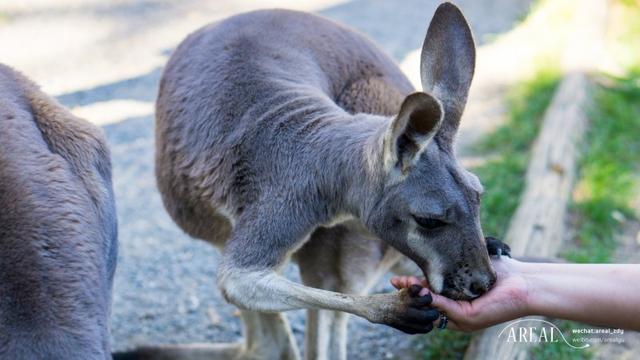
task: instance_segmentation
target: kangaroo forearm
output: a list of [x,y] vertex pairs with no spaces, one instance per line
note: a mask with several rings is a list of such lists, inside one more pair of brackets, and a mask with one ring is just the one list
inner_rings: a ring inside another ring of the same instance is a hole
[[432,322],[439,318],[439,312],[429,307],[433,298],[428,295],[420,295],[421,287],[396,293],[378,294],[368,296],[345,294],[305,286],[288,280],[269,270],[254,271],[246,270],[232,269],[223,271],[220,281],[221,289],[227,300],[240,307],[263,312],[276,312],[301,309],[321,309],[345,312],[362,317],[373,323],[382,323],[411,334],[430,332],[433,326]]
[[640,303],[640,265],[602,264],[537,264],[525,268],[525,276],[530,284],[529,291],[530,313],[535,314],[578,321],[598,325],[640,330],[640,314],[638,310]]
[[229,270],[223,276],[221,280],[222,291],[229,301],[240,307],[263,312],[274,312],[304,309],[323,309],[346,312],[367,318],[366,313],[367,307],[363,305],[366,297],[362,296],[345,294],[309,287],[291,281],[269,270],[263,271],[251,271]]

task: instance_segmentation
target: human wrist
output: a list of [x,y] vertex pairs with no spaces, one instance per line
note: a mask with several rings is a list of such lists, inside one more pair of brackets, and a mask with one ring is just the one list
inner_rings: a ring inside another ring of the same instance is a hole
[[507,265],[509,274],[519,286],[517,286],[517,290],[514,294],[514,299],[517,303],[517,307],[520,312],[519,316],[528,316],[536,314],[538,304],[535,296],[541,287],[540,280],[541,279],[540,272],[545,270],[539,267],[540,264],[519,261],[511,259],[508,259]]
[[536,315],[543,316],[548,316],[549,306],[554,306],[555,300],[555,291],[552,289],[554,285],[554,276],[558,276],[553,272],[553,264],[539,263],[526,263],[526,265],[521,271],[521,275],[526,284],[526,304],[525,306],[526,316],[532,316]]

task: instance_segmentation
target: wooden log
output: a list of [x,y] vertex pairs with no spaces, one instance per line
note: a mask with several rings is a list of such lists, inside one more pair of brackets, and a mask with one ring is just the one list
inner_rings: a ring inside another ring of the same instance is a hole
[[515,256],[536,256],[551,257],[555,255],[563,239],[566,210],[575,178],[576,163],[579,153],[579,144],[583,137],[587,122],[585,110],[588,104],[588,77],[583,73],[574,73],[566,76],[561,82],[550,106],[545,115],[542,127],[534,146],[526,177],[526,188],[519,206],[512,219],[506,238]]

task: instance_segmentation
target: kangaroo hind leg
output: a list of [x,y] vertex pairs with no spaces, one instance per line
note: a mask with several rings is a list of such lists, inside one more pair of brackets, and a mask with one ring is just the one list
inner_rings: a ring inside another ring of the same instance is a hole
[[[295,256],[300,268],[301,278],[306,285],[327,290],[351,294],[366,294],[388,270],[400,255],[383,243],[378,239],[366,238],[358,234],[350,232],[346,226],[340,225],[331,228],[321,228],[315,231],[307,244],[301,248]],[[347,330],[349,314],[337,311],[310,309],[307,313],[307,321],[305,337],[305,360],[332,359],[343,360],[347,358]]]

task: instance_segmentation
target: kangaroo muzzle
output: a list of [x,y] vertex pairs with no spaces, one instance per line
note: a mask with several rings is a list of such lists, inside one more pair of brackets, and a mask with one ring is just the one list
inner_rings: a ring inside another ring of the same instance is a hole
[[444,275],[443,287],[441,293],[444,296],[457,300],[470,300],[478,297],[490,290],[497,280],[496,273],[489,263],[480,269],[472,269],[466,264]]

